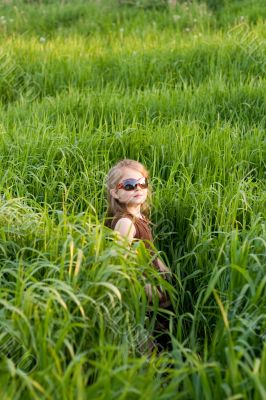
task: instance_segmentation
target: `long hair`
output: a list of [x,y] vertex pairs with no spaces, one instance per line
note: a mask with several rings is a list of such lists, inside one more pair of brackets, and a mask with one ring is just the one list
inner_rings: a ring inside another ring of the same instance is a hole
[[[110,190],[116,187],[116,186],[120,181],[123,175],[123,168],[130,168],[135,170],[141,173],[145,178],[149,178],[149,173],[147,169],[139,162],[134,160],[129,159],[125,159],[120,161],[114,166],[110,170],[107,176],[106,184],[107,190],[107,199],[108,203],[107,218],[109,219],[115,216],[122,215],[128,210],[126,204],[121,203],[110,194]],[[140,209],[142,214],[149,219],[150,213],[151,189],[149,184],[146,202],[142,204]],[[110,225],[110,222],[106,221],[106,225]]]

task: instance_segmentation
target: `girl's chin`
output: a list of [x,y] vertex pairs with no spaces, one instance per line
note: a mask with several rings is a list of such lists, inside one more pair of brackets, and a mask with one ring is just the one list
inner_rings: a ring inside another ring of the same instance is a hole
[[142,198],[144,197],[140,197],[138,198],[134,198],[128,201],[127,204],[130,205],[137,205],[142,204],[146,201]]

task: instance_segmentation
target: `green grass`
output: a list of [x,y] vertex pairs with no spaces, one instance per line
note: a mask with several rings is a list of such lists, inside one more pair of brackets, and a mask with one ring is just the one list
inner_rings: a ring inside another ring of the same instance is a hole
[[[265,128],[266,91],[265,76],[265,9],[263,1],[181,2],[170,8],[162,1],[115,2],[56,1],[28,2],[14,0],[0,5],[0,280],[0,392],[3,399],[184,399],[266,399],[266,294],[265,167],[266,151]],[[171,285],[165,283],[151,265],[151,261],[141,244],[128,251],[103,224],[106,207],[105,178],[110,166],[125,157],[141,160],[150,170],[153,189],[152,215],[156,248],[175,274]],[[149,357],[145,348],[155,320],[146,318],[147,304],[144,291],[144,272],[152,282],[162,283],[173,299],[174,313],[169,315],[172,350]]]

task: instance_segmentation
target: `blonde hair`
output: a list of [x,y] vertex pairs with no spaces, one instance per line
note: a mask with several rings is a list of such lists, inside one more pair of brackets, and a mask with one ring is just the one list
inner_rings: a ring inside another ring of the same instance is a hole
[[[121,215],[127,211],[127,205],[121,203],[110,194],[110,190],[116,187],[116,185],[120,182],[123,175],[123,168],[130,168],[135,170],[141,173],[145,178],[149,178],[149,173],[147,169],[139,162],[134,160],[129,159],[125,159],[120,161],[114,166],[110,170],[107,176],[106,186],[107,188],[107,198],[108,204],[107,217],[111,218],[118,215]],[[150,209],[151,190],[149,185],[147,199],[145,203],[141,205],[141,213],[149,219]]]

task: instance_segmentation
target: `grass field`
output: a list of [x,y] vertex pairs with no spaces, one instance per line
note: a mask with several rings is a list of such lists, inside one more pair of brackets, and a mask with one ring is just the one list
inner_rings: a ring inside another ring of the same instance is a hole
[[[263,1],[199,1],[168,3],[161,0],[118,1],[112,0],[32,1],[4,0],[0,6],[0,229],[0,392],[2,400],[33,399],[165,400],[180,399],[214,400],[266,399],[266,230],[265,226],[266,94],[266,9]],[[106,210],[105,175],[114,163],[125,157],[141,160],[150,171],[153,190],[152,220],[156,247],[174,274],[173,285],[167,285],[150,266],[150,258],[140,244],[128,251],[116,241],[113,232],[102,226]],[[172,350],[149,356],[145,350],[146,341],[155,322],[146,318],[147,304],[144,291],[144,271],[150,280],[164,285],[173,301],[175,313],[169,314]]]

